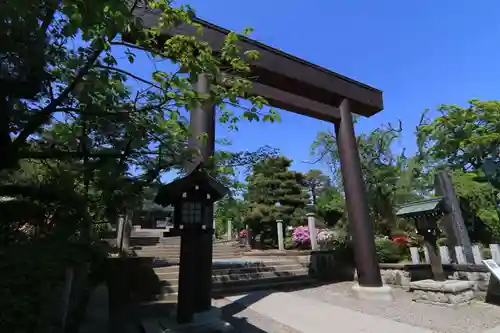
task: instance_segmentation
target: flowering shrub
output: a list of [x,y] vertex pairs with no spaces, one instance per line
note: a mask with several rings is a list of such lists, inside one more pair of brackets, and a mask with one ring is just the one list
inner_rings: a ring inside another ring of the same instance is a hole
[[[334,250],[339,258],[347,258],[347,260],[351,260],[352,254],[352,250],[347,235],[340,234],[336,231],[328,229],[317,229],[317,240],[320,250]],[[300,248],[310,248],[310,234],[307,226],[300,226],[293,229],[291,233],[291,240],[294,246]]]
[[335,232],[331,230],[327,229],[323,229],[318,232],[317,237],[317,242],[321,249],[331,249],[333,248],[335,243],[338,239],[338,234]]
[[406,236],[403,236],[399,237],[395,237],[391,240],[398,245],[403,246],[407,246],[409,241],[409,238]]
[[246,229],[244,229],[239,232],[239,237],[242,238],[246,238],[248,235],[248,230]]
[[292,233],[292,239],[295,244],[300,245],[306,245],[310,244],[310,236],[309,232],[308,227],[302,226],[298,226],[300,227],[295,228]]
[[375,238],[375,243],[377,256],[380,263],[396,263],[403,259],[403,254],[404,248],[398,245],[398,244],[387,237],[382,237],[378,238]]

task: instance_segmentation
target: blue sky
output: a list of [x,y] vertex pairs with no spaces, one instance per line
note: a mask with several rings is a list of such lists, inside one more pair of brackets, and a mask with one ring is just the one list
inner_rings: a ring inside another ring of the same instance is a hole
[[[246,27],[252,27],[255,31],[251,37],[260,41],[349,77],[383,90],[385,109],[379,114],[369,119],[363,119],[357,127],[357,132],[364,132],[388,122],[403,121],[404,135],[399,144],[414,152],[415,145],[413,133],[421,112],[427,108],[432,109],[443,103],[465,105],[470,98],[487,99],[500,99],[500,93],[500,4],[499,0],[433,0],[408,1],[386,0],[346,0],[342,1],[314,0],[305,1],[291,0],[260,0],[246,1],[212,0],[187,0],[181,2],[191,4],[199,17],[226,28],[240,32]],[[217,128],[217,136],[233,140],[232,150],[254,150],[264,145],[270,145],[280,149],[283,154],[294,160],[293,169],[304,171],[314,167],[301,161],[311,160],[309,153],[311,145],[318,131],[332,129],[331,124],[280,110],[282,120],[280,124],[242,123],[238,132],[229,132],[220,124]]]

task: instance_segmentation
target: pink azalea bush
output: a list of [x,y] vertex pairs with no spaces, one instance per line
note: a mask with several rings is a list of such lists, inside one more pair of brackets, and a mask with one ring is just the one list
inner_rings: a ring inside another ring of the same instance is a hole
[[292,233],[292,240],[295,244],[300,245],[306,245],[310,244],[310,236],[309,232],[308,227],[303,226],[299,226],[294,229]]
[[[339,238],[339,235],[335,231],[327,229],[317,229],[317,238],[318,244],[321,249],[331,249]],[[292,229],[292,240],[294,244],[300,247],[305,247],[310,245],[310,234],[309,230],[307,226],[300,226]]]
[[295,228],[294,228],[292,232],[292,239],[295,244],[309,244],[310,242],[310,236],[309,232],[308,227],[304,226],[300,226]]

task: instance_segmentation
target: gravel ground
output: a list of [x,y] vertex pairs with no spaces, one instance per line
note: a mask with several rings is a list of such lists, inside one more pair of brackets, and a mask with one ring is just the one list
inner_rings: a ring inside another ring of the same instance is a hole
[[395,301],[391,302],[372,301],[355,299],[351,294],[352,282],[344,282],[291,292],[299,296],[311,298],[334,305],[369,314],[379,316],[396,321],[433,330],[440,333],[480,333],[490,328],[500,325],[500,308],[483,303],[477,302],[470,305],[461,306],[456,309],[439,306],[412,302],[410,294],[399,288],[394,288]]

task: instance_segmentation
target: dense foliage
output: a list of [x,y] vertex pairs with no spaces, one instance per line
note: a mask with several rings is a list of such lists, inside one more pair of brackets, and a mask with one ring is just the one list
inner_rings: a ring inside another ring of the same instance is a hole
[[[429,111],[424,112],[420,122],[415,131],[417,150],[413,156],[408,156],[404,147],[397,146],[396,142],[401,136],[402,124],[381,126],[367,134],[358,135],[359,148],[367,195],[376,233],[382,236],[394,237],[402,232],[409,236],[413,231],[415,226],[396,218],[395,213],[398,206],[405,203],[429,197],[434,194],[434,175],[436,171],[443,170],[450,172],[469,232],[473,241],[487,243],[499,238],[499,222],[495,199],[500,187],[495,182],[495,176],[487,178],[482,167],[488,160],[493,169],[499,170],[497,161],[500,144],[498,138],[500,103],[493,101],[483,102],[472,100],[467,108],[451,105],[443,105],[438,108],[439,116],[433,119],[428,118]],[[335,181],[333,185],[342,193],[342,187],[339,176],[338,153],[334,134],[321,132],[312,146],[312,153],[329,168]],[[342,198],[341,194],[336,201],[340,206]]]
[[[250,175],[247,179],[248,183],[248,190],[244,198],[248,201],[247,212],[245,222],[257,230],[259,223],[266,222],[274,222],[278,219],[282,219],[285,225],[295,225],[303,223],[309,198],[304,191],[304,178],[302,174],[294,171],[288,170],[291,164],[290,160],[284,157],[277,157],[267,159],[255,164]],[[279,202],[279,206],[275,205]]]
[[[29,0],[21,2],[9,1],[3,4],[0,16],[0,33],[3,41],[0,62],[0,201],[2,274],[0,284],[2,316],[0,332],[48,332],[51,328],[42,309],[57,310],[46,303],[62,284],[66,267],[87,267],[74,275],[85,282],[96,262],[106,257],[106,251],[96,257],[92,255],[98,230],[107,223],[115,223],[119,215],[132,213],[150,199],[164,172],[179,169],[197,153],[186,148],[188,137],[187,112],[208,100],[216,105],[218,122],[236,130],[239,119],[273,121],[278,117],[272,110],[261,110],[266,101],[258,96],[248,96],[250,62],[258,58],[258,53],[251,50],[242,53],[236,45],[237,35],[231,32],[223,42],[219,53],[214,53],[209,45],[192,37],[176,35],[160,41],[160,30],[179,24],[194,24],[191,19],[194,13],[191,7],[175,7],[168,1],[124,1],[114,0],[82,2],[78,0],[40,1]],[[231,153],[231,159],[217,157],[220,180],[231,178],[231,164],[247,165],[260,157],[258,153]],[[76,332],[89,290],[89,284],[84,282],[72,296],[78,314],[69,313],[67,331]],[[155,10],[160,17],[156,25],[146,27],[135,15],[145,8]],[[211,83],[210,94],[198,94],[192,86],[202,72]],[[150,70],[143,68],[136,74],[132,65],[139,59],[150,60]],[[240,105],[240,96],[250,101],[249,107]],[[55,243],[61,256],[51,256],[55,252],[42,249],[55,249]],[[71,251],[76,245],[81,251]]]

